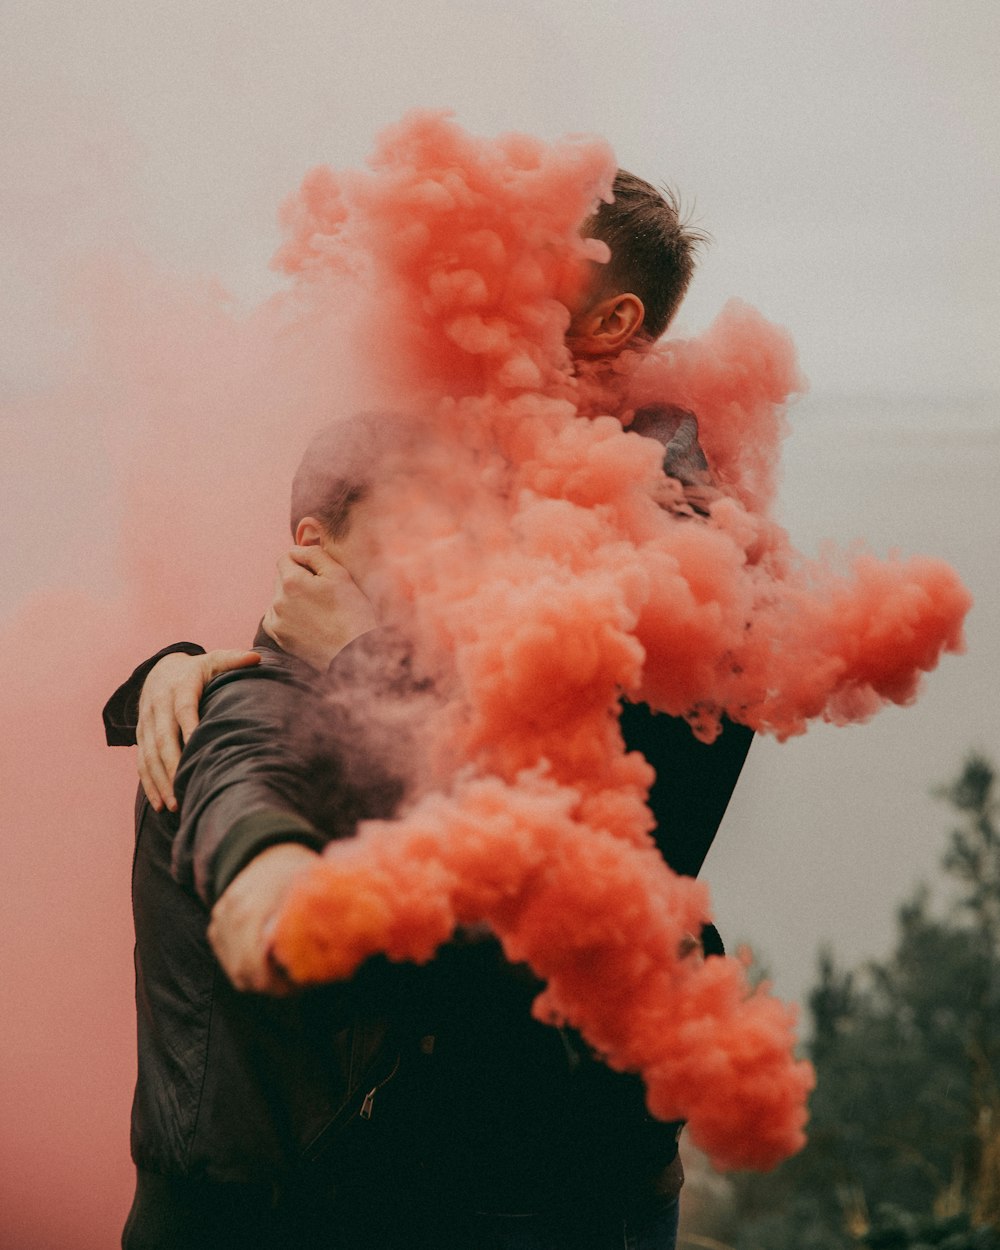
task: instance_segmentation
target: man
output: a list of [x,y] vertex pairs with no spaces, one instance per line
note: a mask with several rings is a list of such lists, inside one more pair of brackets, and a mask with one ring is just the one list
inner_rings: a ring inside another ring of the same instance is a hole
[[[351,1026],[378,1042],[364,1057],[373,1070],[393,1054],[385,1040],[405,1017],[410,1037],[441,1038],[435,1064],[409,1065],[410,1081],[387,1086],[397,1114],[380,1117],[394,1138],[381,1146],[376,1168],[345,1164],[303,1182],[300,1161],[281,1158],[267,1246],[293,1226],[301,1240],[320,1210],[349,1223],[360,1208],[347,1194],[366,1193],[378,1168],[396,1170],[392,1194],[382,1193],[378,1241],[362,1243],[357,1228],[350,1244],[395,1245],[407,1223],[412,1240],[397,1244],[454,1244],[568,1246],[620,1244],[623,1220],[664,1250],[672,1244],[679,1184],[674,1128],[654,1124],[643,1112],[640,1084],[606,1072],[570,1035],[536,1025],[527,1012],[537,985],[498,968],[499,956],[490,943],[476,942],[448,950],[420,986],[420,1011],[402,1010],[399,981],[388,994],[385,971],[361,1024]],[[256,643],[266,654],[259,671],[236,672],[209,688],[198,727],[198,702],[204,682],[233,665],[253,664],[257,655],[170,656],[137,672],[130,693],[152,667],[139,709],[140,771],[149,805],[140,805],[139,847],[146,822],[177,829],[172,858],[174,883],[194,887],[213,917],[206,935],[229,981],[219,1001],[236,1011],[240,990],[282,995],[290,988],[268,955],[267,930],[292,880],[311,862],[327,828],[345,831],[343,795],[336,814],[309,804],[274,807],[272,770],[302,777],[302,760],[274,759],[279,712],[287,732],[288,701],[303,696],[291,659],[270,647],[273,639],[320,670],[344,670],[345,646],[371,627],[371,609],[356,583],[364,577],[348,537],[365,533],[356,520],[341,532],[329,521],[293,516],[297,547],[281,564],[283,584]],[[642,181],[621,172],[615,184],[615,205],[602,205],[589,227],[612,248],[612,263],[597,270],[587,298],[573,311],[567,338],[577,359],[599,363],[662,333],[691,276],[692,240],[680,227],[675,208]],[[664,856],[680,871],[697,871],[729,799],[750,738],[732,726],[713,749],[697,744],[685,725],[631,706],[622,718],[629,747],[640,747],[658,770],[652,800]],[[260,748],[257,782],[270,795],[261,815],[243,781],[219,780],[226,820],[199,799],[206,774],[227,778],[215,728],[228,700],[243,704],[265,677],[273,686],[250,741],[237,740],[239,759]],[[164,1211],[192,1214],[182,1190],[191,1173],[187,1155],[179,1177],[153,1180],[142,1137],[142,1103],[137,1093],[139,1186],[125,1246],[193,1245],[199,1242],[140,1240]],[[639,414],[635,427],[664,442],[666,469],[691,487],[693,507],[707,477],[690,415],[662,408]],[[230,1184],[209,1159],[195,1188],[214,1213],[231,1208],[217,1186]],[[156,925],[144,932],[137,904],[140,1013],[145,1001],[142,950],[156,945]],[[127,741],[130,709],[112,701],[107,719]],[[447,1194],[452,1220],[433,1219],[424,1197]],[[419,1123],[438,1148],[437,1160],[412,1139]],[[179,753],[178,726],[187,744],[175,795],[171,784]],[[357,815],[379,814],[369,795]],[[279,1005],[303,1011],[314,999]],[[262,1072],[257,1072],[253,1094],[262,1099]],[[466,1210],[457,1194],[474,1199]]]
[[[333,1205],[342,1224],[357,1207],[342,1197],[351,1169],[336,1161],[337,1188],[328,1181],[337,1151],[328,1144],[397,1059],[389,1045],[399,1005],[399,985],[388,998],[376,971],[345,989],[291,994],[289,983],[267,954],[267,926],[290,884],[331,837],[350,836],[360,819],[392,813],[402,786],[392,767],[368,764],[362,778],[349,756],[354,727],[329,716],[308,669],[260,634],[260,667],[232,672],[206,691],[201,722],[186,747],[176,781],[181,814],[153,810],[142,795],[137,806],[133,893],[135,918],[139,1072],[132,1117],[132,1149],[137,1168],[136,1198],[122,1239],[126,1250],[327,1245]],[[316,496],[296,520],[296,540],[349,563],[355,545],[346,529],[348,506],[331,522],[328,499]],[[343,648],[362,638],[375,624],[372,606],[341,565],[337,621]]]

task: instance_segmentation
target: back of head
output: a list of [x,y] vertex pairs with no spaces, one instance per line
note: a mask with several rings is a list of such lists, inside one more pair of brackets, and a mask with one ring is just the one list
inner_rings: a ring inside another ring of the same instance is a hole
[[599,296],[628,291],[640,296],[645,309],[642,336],[653,341],[665,331],[683,297],[693,273],[697,246],[704,242],[705,235],[681,223],[676,197],[669,191],[659,191],[649,183],[626,170],[618,170],[613,185],[614,202],[602,202],[584,228],[584,233],[607,243],[612,255],[599,280]]
[[341,539],[348,529],[351,507],[367,494],[370,485],[367,475],[362,471],[355,450],[354,430],[347,422],[341,422],[321,429],[311,440],[293,478],[290,509],[291,530],[294,536],[299,521],[308,516],[316,517],[331,538]]
[[388,472],[393,458],[405,449],[407,425],[396,412],[364,411],[325,426],[316,433],[310,441],[293,479],[290,514],[292,534],[303,517],[311,516],[317,519],[331,538],[340,540],[349,529],[351,509],[372,492],[377,480]]

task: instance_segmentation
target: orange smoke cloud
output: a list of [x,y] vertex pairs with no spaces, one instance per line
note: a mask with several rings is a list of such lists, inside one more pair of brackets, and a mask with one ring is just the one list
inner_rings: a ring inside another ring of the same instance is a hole
[[[432,794],[399,822],[371,824],[355,839],[337,845],[300,888],[282,918],[276,946],[278,957],[304,982],[349,977],[366,957],[380,951],[397,960],[427,961],[459,926],[485,921],[500,939],[508,959],[527,962],[548,985],[533,1007],[540,1019],[572,1023],[612,1065],[644,1074],[650,1111],[664,1120],[687,1118],[692,1139],[721,1167],[771,1167],[803,1145],[804,1101],[813,1081],[810,1066],[793,1060],[793,1012],[761,990],[751,994],[738,960],[681,957],[684,935],[698,931],[709,910],[705,885],[667,870],[655,847],[618,836],[617,828],[602,828],[577,794],[536,772],[522,774],[510,785],[493,776],[457,784],[451,795]],[[643,813],[636,797],[631,815]]]
[[[439,725],[438,767],[408,811],[334,846],[284,912],[275,937],[278,957],[301,981],[348,977],[370,953],[425,962],[460,925],[488,922],[512,960],[525,960],[548,985],[534,1007],[541,1018],[572,1023],[613,1066],[643,1073],[653,1114],[689,1120],[692,1137],[722,1166],[771,1166],[800,1146],[811,1072],[793,1058],[790,1012],[762,992],[751,992],[738,961],[684,959],[680,941],[710,917],[705,889],[668,871],[649,839],[648,766],[624,751],[614,714],[622,693],[687,719],[709,741],[722,714],[782,737],[803,731],[809,719],[862,720],[887,701],[908,702],[943,650],[959,650],[968,596],[949,568],[929,560],[882,563],[864,554],[845,567],[804,562],[769,516],[787,397],[800,386],[790,341],[749,309],[731,305],[704,336],[621,362],[613,378],[577,377],[565,346],[567,295],[599,248],[578,238],[578,225],[613,178],[613,159],[603,143],[473,139],[441,114],[414,114],[384,136],[367,172],[314,171],[284,210],[290,238],[277,259],[320,310],[345,274],[364,277],[374,298],[370,328],[411,398],[417,390],[427,449],[409,464],[417,492],[385,492],[382,526],[397,618],[415,642],[418,669],[437,675],[451,696]],[[619,416],[654,400],[696,410],[719,492],[704,522],[664,504],[660,446],[623,429]]]

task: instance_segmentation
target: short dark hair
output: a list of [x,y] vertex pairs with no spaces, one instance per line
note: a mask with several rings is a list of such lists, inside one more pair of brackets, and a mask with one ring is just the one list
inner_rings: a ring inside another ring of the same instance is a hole
[[708,236],[682,222],[677,197],[669,188],[661,190],[626,170],[618,169],[613,184],[613,203],[602,202],[584,227],[584,233],[607,244],[612,255],[599,280],[599,290],[603,294],[631,291],[642,299],[645,310],[642,335],[655,340],[665,331],[687,289],[694,269],[697,250]]

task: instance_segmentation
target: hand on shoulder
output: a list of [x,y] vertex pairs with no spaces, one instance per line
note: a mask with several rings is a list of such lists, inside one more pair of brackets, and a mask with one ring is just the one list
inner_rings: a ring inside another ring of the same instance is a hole
[[200,700],[205,687],[213,678],[225,672],[259,663],[260,655],[255,651],[215,650],[202,655],[175,653],[164,656],[151,670],[144,681],[140,697],[136,735],[138,772],[144,792],[154,810],[178,810],[173,786],[182,748],[198,724]]

